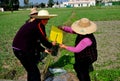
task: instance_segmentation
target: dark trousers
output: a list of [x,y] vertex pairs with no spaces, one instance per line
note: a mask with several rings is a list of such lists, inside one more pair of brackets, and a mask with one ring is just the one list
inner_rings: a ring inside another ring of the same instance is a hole
[[89,63],[85,62],[78,62],[74,64],[74,68],[77,74],[77,76],[79,80],[80,81],[92,81],[90,80],[89,71]]
[[35,54],[26,53],[22,51],[13,49],[13,51],[15,55],[20,61],[23,66],[27,72],[27,81],[41,81],[40,78],[41,74],[40,76],[40,72],[37,66],[38,62],[38,60],[36,58]]

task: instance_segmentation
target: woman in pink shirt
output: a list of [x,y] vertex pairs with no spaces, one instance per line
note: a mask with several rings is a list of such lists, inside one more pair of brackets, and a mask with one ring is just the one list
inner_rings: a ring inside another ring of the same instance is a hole
[[96,24],[91,21],[90,20],[86,18],[82,18],[82,19],[76,21],[70,26],[72,27],[64,26],[58,27],[62,30],[69,33],[76,34],[77,34],[76,40],[75,42],[75,46],[68,46],[64,44],[61,44],[60,47],[72,52],[74,52],[75,59],[74,70],[76,71],[78,79],[81,81],[90,81],[89,70],[90,65],[97,60],[97,48],[96,44],[97,46],[96,40],[93,34],[93,32],[95,32],[97,28]]

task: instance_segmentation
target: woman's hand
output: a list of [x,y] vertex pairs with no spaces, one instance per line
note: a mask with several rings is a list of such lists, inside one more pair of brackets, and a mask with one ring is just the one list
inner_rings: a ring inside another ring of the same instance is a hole
[[54,42],[53,40],[52,45],[55,46],[57,42],[55,40]]
[[52,51],[47,49],[46,48],[44,52],[50,54],[51,54]]
[[65,28],[62,26],[58,26],[58,29],[63,30]]
[[66,49],[68,47],[66,45],[62,44],[60,44],[59,47],[62,48]]

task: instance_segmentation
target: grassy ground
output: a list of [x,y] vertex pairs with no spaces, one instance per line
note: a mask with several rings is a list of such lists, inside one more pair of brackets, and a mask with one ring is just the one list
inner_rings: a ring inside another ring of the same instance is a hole
[[[70,8],[52,9],[48,9],[49,12],[52,13],[58,14],[58,17],[56,17],[50,20],[46,27],[47,27],[47,30],[46,30],[49,37],[50,27],[53,25],[57,25],[55,26],[62,25],[70,25],[76,20],[83,17],[86,17],[92,20],[97,23],[98,27],[98,29],[96,33],[95,34],[97,40],[98,46],[98,55],[99,53],[98,59],[94,64],[95,71],[91,73],[92,80],[95,81],[119,81],[120,79],[120,54],[120,41],[119,43],[120,35],[120,15],[119,17],[120,11],[120,7],[109,7],[111,8],[101,7],[96,8],[92,7],[94,8]],[[25,71],[19,62],[13,54],[11,47],[12,41],[17,31],[20,27],[29,17],[28,18],[29,11],[25,10],[21,10],[23,11],[16,11],[12,13],[10,12],[0,12],[0,57],[0,78],[3,79],[19,79],[17,78],[25,74]],[[69,72],[74,72],[73,69],[72,65],[74,62],[74,60],[73,53],[67,51],[62,49],[60,49],[61,57],[59,57],[57,61],[54,65],[58,67],[61,67],[65,69]],[[64,43],[68,45],[74,45],[74,41],[76,36],[64,33],[64,37],[63,42]],[[70,54],[68,55],[66,57],[66,54]]]

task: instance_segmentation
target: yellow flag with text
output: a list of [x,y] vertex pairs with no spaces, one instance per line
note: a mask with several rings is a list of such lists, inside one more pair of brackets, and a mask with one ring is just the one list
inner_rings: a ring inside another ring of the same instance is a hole
[[50,38],[48,38],[52,41],[55,41],[60,44],[62,44],[63,37],[63,33],[62,30],[61,30],[54,26],[52,26],[50,33]]

